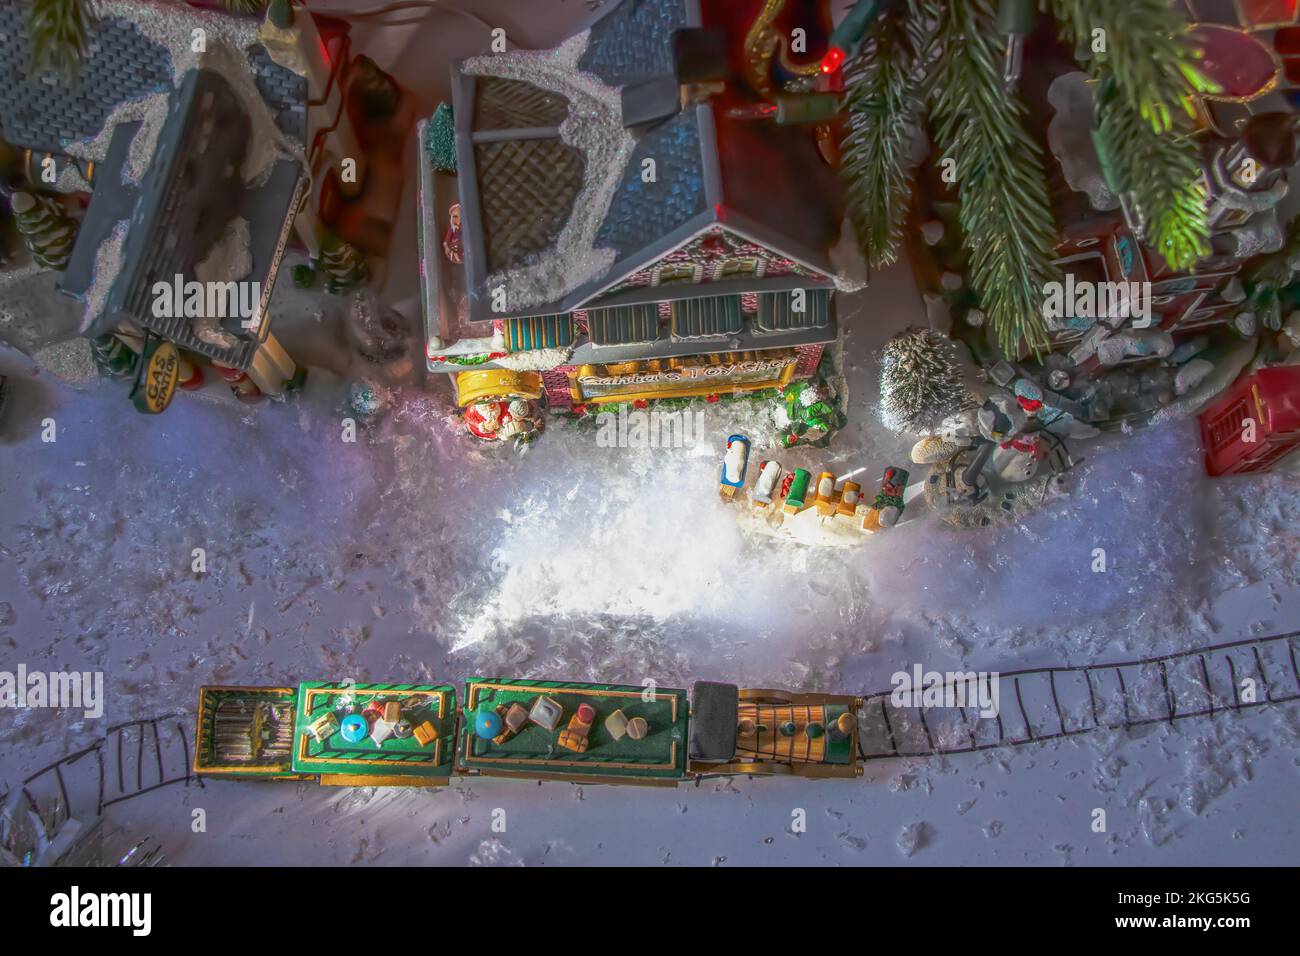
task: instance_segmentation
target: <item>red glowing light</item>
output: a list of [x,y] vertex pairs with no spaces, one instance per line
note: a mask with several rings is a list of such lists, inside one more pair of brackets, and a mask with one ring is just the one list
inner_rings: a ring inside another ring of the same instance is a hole
[[837,47],[831,47],[827,52],[823,58],[820,65],[821,72],[825,74],[829,74],[833,73],[840,68],[846,58],[845,52],[841,49]]

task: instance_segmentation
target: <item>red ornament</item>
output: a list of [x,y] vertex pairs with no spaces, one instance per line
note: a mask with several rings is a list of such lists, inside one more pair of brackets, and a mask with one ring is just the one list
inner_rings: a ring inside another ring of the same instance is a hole
[[707,256],[719,256],[727,254],[728,248],[726,241],[722,235],[717,233],[713,233],[701,239],[700,251]]
[[1201,47],[1202,58],[1197,68],[1221,87],[1218,92],[1205,94],[1209,99],[1243,102],[1253,99],[1273,88],[1278,81],[1280,65],[1272,50],[1257,38],[1238,29],[1216,24],[1199,24],[1192,31],[1193,40]]
[[632,402],[633,407],[637,409],[647,409],[649,406],[649,402],[644,399],[637,399]]
[[716,403],[720,401],[720,395],[716,394],[711,394],[706,396],[706,403]]

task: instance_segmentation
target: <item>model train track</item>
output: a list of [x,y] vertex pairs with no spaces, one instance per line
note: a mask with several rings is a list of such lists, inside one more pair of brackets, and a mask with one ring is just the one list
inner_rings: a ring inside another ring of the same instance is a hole
[[[950,706],[906,706],[893,700],[894,690],[865,695],[858,716],[858,761],[955,755],[1047,742],[1108,730],[1123,730],[1242,712],[1300,700],[1300,631],[1189,650],[1164,656],[1105,664],[1027,669],[999,673],[997,712],[981,716],[979,701],[965,700]],[[177,712],[111,725],[100,739],[28,776],[16,791],[0,797],[0,809],[11,822],[20,817],[43,834],[46,846],[70,830],[99,824],[111,806],[175,784],[204,786],[193,770],[190,718]],[[949,681],[930,688],[946,691],[968,682],[947,674]]]
[[[892,690],[866,695],[859,721],[859,759],[870,760],[962,754],[1057,740],[1107,730],[1124,730],[1254,709],[1300,700],[1300,676],[1296,646],[1300,632],[1192,649],[1169,655],[1115,663],[1017,670],[998,674],[1000,705],[995,716],[981,716],[979,706],[968,699],[954,706],[899,706]],[[966,681],[946,680],[941,689],[955,691]]]
[[195,783],[204,786],[191,770],[190,717],[175,712],[151,718],[130,721],[109,726],[104,735],[89,746],[65,756],[27,777],[20,786],[21,809],[34,816],[48,836],[53,837],[70,818],[86,823],[100,819],[108,807],[170,785]]

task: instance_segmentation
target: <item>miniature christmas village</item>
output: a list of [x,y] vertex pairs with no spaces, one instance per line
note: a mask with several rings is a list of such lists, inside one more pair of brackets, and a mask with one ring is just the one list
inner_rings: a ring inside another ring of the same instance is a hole
[[[427,372],[445,374],[470,435],[525,447],[554,415],[580,420],[620,409],[721,401],[766,402],[786,444],[828,444],[851,413],[837,367],[843,345],[836,294],[869,288],[870,273],[906,257],[915,273],[929,323],[896,336],[880,352],[879,420],[912,444],[917,490],[958,524],[984,526],[1046,501],[1097,434],[1200,413],[1214,473],[1294,467],[1300,237],[1287,189],[1298,156],[1288,57],[1300,34],[1287,3],[1144,2],[1134,17],[1124,4],[857,2],[835,19],[824,3],[602,3],[582,30],[550,51],[492,48],[451,65],[453,97],[415,125],[420,298]],[[402,351],[404,320],[363,288],[386,271],[412,119],[409,97],[370,58],[351,55],[348,22],[292,3],[6,2],[0,8],[7,81],[0,93],[10,292],[69,297],[66,322],[8,316],[6,338],[52,372],[126,378],[137,409],[154,414],[216,374],[242,403],[291,395],[308,374],[276,338],[271,300],[286,249],[304,252],[290,279],[300,289],[357,296],[351,307],[375,351]],[[1243,420],[1238,393],[1257,396],[1259,435],[1224,453]],[[364,419],[381,401],[382,386],[364,380],[351,387],[349,407]]]
[[[542,30],[543,14],[430,3],[350,4],[344,0],[0,0],[0,446],[15,445],[22,496],[0,523],[0,570],[24,587],[21,610],[114,664],[132,719],[156,690],[176,703],[67,752],[100,760],[98,809],[178,782],[282,780],[346,788],[466,787],[478,777],[670,787],[725,777],[859,778],[869,761],[937,757],[1159,725],[1300,699],[1295,635],[1280,633],[1294,578],[1294,497],[1279,498],[1241,544],[1260,507],[1300,460],[1300,0],[590,0]],[[1207,540],[1201,570],[1238,546],[1234,575],[1274,589],[1229,644],[1190,572],[1157,614],[1105,580],[1107,547],[1140,568],[1155,483],[1195,489],[1219,511],[1177,516],[1167,562]],[[1061,666],[1033,657],[1006,722],[947,704],[944,725],[876,690],[835,693],[903,646],[955,659],[1027,648],[1057,626]],[[136,726],[153,734],[159,780],[104,777]],[[1070,593],[1097,587],[1097,628],[1128,614],[1116,687],[1093,693],[1115,648],[1084,628],[1095,607]],[[106,407],[143,451],[108,459]],[[32,796],[0,785],[0,854],[16,855],[4,811]],[[182,769],[167,773],[160,729],[176,725]],[[1240,696],[1237,671],[1255,666],[1265,700]],[[1146,647],[1191,621],[1175,651]],[[906,857],[925,843],[919,828],[898,843]],[[1044,565],[1001,577],[1026,552]],[[0,639],[18,615],[0,599]],[[708,430],[656,428],[707,417]],[[84,574],[63,554],[89,548]],[[905,773],[891,790],[926,789]]]

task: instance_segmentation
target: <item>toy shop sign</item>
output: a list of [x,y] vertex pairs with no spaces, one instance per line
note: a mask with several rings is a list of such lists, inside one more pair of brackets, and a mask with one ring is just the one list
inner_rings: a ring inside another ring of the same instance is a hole
[[710,379],[729,379],[741,375],[782,370],[793,363],[789,358],[745,361],[728,364],[694,366],[662,371],[652,371],[610,376],[581,375],[577,380],[585,388],[593,386],[615,386],[672,383]]

